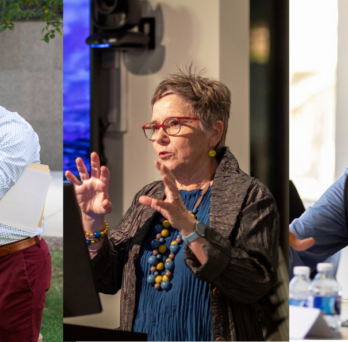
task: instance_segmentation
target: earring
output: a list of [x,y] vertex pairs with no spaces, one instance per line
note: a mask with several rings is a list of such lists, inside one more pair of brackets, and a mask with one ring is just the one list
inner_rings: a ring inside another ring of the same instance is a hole
[[216,156],[216,151],[214,150],[210,150],[209,152],[209,156],[213,158],[214,157]]

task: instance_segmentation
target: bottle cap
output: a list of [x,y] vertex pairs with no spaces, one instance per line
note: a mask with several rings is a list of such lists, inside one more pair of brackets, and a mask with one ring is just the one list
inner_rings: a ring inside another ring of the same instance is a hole
[[305,275],[305,276],[309,277],[310,272],[310,268],[306,266],[297,266],[293,268],[295,269],[294,270],[293,272],[295,276],[301,275]]
[[325,272],[332,271],[333,269],[333,265],[330,263],[319,263],[318,265],[317,263],[317,268],[318,272]]

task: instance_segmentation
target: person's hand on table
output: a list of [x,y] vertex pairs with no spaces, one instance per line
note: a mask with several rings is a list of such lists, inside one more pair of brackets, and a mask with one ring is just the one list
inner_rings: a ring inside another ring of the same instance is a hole
[[315,242],[314,238],[309,238],[302,240],[297,239],[297,237],[293,233],[289,231],[289,243],[292,248],[297,251],[303,251],[308,249],[313,246]]
[[99,231],[103,230],[104,226],[105,214],[112,212],[112,205],[109,199],[108,189],[109,185],[110,173],[107,167],[103,166],[101,168],[98,153],[94,152],[91,155],[91,177],[90,177],[81,157],[76,159],[76,164],[80,175],[81,183],[70,171],[66,171],[65,175],[68,181],[74,185],[77,202],[81,210],[84,227],[86,231],[91,232],[98,230]]
[[150,197],[146,196],[140,196],[139,201],[142,204],[151,207],[160,213],[168,220],[172,227],[180,231],[185,236],[190,234],[195,230],[195,226],[196,220],[189,214],[185,205],[180,196],[179,190],[176,185],[175,178],[173,174],[166,166],[162,165],[157,161],[155,161],[156,168],[160,171],[165,188],[164,190],[166,196],[165,200],[154,199]]

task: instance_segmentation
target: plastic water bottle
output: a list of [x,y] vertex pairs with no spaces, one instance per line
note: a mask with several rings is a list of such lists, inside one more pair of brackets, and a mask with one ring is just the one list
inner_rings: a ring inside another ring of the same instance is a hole
[[297,306],[307,306],[307,302],[309,294],[310,279],[309,281],[310,268],[305,266],[295,266],[294,269],[294,276],[289,285],[289,304]]
[[339,330],[341,326],[340,311],[341,313],[341,302],[342,292],[340,287],[338,283],[335,279],[332,274],[333,269],[333,265],[329,263],[319,263],[317,266],[318,273],[315,278],[312,282],[310,286],[310,294],[308,304],[309,307],[317,308],[321,310],[328,325],[335,332]]

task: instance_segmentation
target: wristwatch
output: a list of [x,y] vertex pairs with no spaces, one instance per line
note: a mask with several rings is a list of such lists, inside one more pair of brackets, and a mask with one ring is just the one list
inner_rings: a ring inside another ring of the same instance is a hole
[[204,237],[205,235],[205,231],[207,227],[203,222],[197,221],[195,231],[187,236],[182,236],[182,238],[186,245],[192,242],[200,237]]

